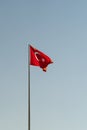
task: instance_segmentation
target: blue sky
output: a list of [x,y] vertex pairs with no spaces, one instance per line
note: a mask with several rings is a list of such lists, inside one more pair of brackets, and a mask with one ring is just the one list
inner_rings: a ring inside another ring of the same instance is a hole
[[17,0],[13,1],[9,0],[1,0],[0,3],[0,61],[0,122],[0,130],[27,130],[28,123],[27,122],[28,93],[28,44],[31,44],[48,55],[53,59],[54,63],[48,66],[48,70],[46,74],[38,67],[30,66],[30,76],[31,98],[31,130],[59,130],[87,130],[87,100],[86,102],[87,96],[87,50],[87,0],[46,0],[42,1],[38,0],[36,1],[32,0],[32,1]]

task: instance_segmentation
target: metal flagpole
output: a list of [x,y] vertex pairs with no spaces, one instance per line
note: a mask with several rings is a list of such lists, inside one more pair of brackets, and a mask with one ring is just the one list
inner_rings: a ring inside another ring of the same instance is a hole
[[30,130],[30,45],[28,45],[28,130]]

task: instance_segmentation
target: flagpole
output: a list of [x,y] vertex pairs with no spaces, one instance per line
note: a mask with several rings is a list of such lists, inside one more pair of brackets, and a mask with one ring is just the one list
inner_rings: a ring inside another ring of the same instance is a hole
[[30,45],[28,45],[28,130],[30,130]]

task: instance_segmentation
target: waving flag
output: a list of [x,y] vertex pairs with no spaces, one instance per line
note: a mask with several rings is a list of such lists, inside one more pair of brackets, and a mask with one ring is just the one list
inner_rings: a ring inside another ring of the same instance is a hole
[[48,64],[54,63],[53,62],[50,57],[49,57],[45,54],[39,50],[35,48],[30,45],[30,65],[39,66],[41,69],[42,67],[42,70],[46,72]]

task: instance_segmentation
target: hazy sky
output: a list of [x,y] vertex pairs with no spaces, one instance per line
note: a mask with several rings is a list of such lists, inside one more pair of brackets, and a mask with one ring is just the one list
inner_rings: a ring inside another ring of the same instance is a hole
[[27,130],[28,122],[27,124],[28,90],[28,44],[30,44],[42,51],[51,57],[54,63],[48,66],[48,70],[45,74],[39,67],[30,66],[31,73],[30,74],[31,100],[31,130],[87,130],[87,0],[29,0],[0,0],[0,130]]

